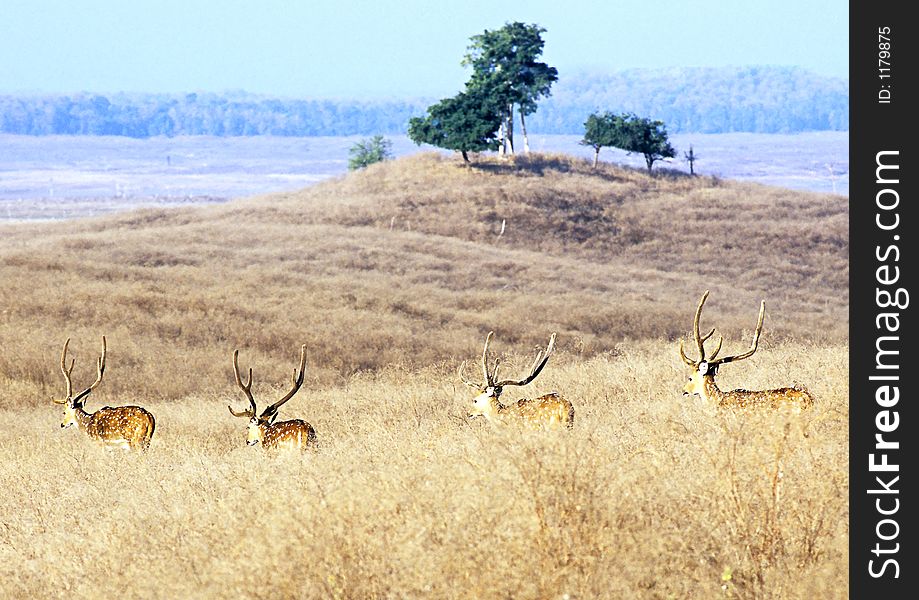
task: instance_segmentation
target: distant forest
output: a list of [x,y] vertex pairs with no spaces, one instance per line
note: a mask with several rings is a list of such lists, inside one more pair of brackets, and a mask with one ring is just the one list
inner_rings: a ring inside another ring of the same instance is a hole
[[[561,74],[550,98],[539,103],[538,111],[527,119],[531,134],[583,134],[586,118],[595,111],[632,112],[664,121],[670,132],[726,133],[731,132],[782,133],[825,130],[848,130],[849,115],[848,80],[823,77],[799,68],[769,67],[638,69],[605,74],[591,73]],[[318,99],[279,99],[240,92],[228,93],[150,94],[0,95],[0,133],[31,135],[108,135],[136,137],[195,135],[228,136],[326,136],[404,134],[410,117],[422,115],[435,98],[392,100]]]

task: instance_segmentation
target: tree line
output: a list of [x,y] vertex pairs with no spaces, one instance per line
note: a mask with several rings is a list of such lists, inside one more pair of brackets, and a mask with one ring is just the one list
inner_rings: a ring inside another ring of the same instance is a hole
[[236,136],[274,135],[279,136],[340,136],[385,133],[404,133],[408,119],[427,105],[424,100],[284,100],[245,93],[223,94],[192,94],[177,95],[157,94],[117,94],[109,96],[98,94],[31,96],[0,96],[0,133],[28,135],[112,135],[138,138],[187,135]]
[[[561,74],[552,88],[552,96],[541,100],[537,111],[525,113],[525,127],[543,134],[582,134],[588,114],[611,109],[654,117],[667,123],[671,132],[723,133],[728,132],[784,133],[820,130],[848,130],[849,108],[847,80],[820,77],[802,69],[785,67],[741,67],[733,68],[682,68],[662,70],[640,69],[607,74],[593,73]],[[234,136],[272,135],[293,136],[397,135],[405,133],[410,118],[423,113],[433,99],[421,98],[382,100],[280,99],[239,92],[235,93],[147,94],[0,95],[0,133],[30,135],[114,135],[136,137],[191,135]]]

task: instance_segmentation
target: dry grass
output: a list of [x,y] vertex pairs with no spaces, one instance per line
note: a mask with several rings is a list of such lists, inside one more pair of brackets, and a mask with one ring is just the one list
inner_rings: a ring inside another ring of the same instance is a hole
[[218,397],[149,403],[160,424],[149,454],[127,456],[95,447],[73,430],[57,430],[59,409],[49,406],[3,411],[0,471],[0,577],[13,597],[305,597],[378,598],[416,597],[613,598],[843,598],[847,576],[847,352],[844,346],[816,348],[787,343],[723,371],[726,384],[780,385],[798,377],[808,382],[818,401],[808,439],[778,414],[727,417],[677,393],[686,373],[671,343],[648,341],[586,360],[566,353],[555,357],[530,393],[563,389],[578,408],[576,429],[558,434],[501,432],[462,418],[470,397],[447,370],[432,367],[417,372],[395,369],[352,377],[345,386],[305,389],[283,413],[307,418],[318,430],[322,447],[315,453],[269,457],[243,445],[244,423],[225,412],[230,390]]
[[[47,397],[60,389],[55,359],[65,338],[71,335],[80,368],[89,368],[100,334],[110,336],[109,391],[148,400],[225,390],[232,348],[240,347],[260,365],[258,379],[278,381],[301,342],[310,346],[309,376],[329,384],[361,371],[398,363],[412,368],[473,356],[489,328],[507,348],[523,351],[543,342],[550,331],[559,331],[559,347],[589,357],[627,339],[676,338],[687,333],[698,297],[705,288],[713,290],[705,315],[739,345],[741,330],[754,326],[759,298],[768,298],[767,335],[774,341],[799,338],[815,342],[838,342],[847,336],[847,199],[684,177],[648,177],[641,172],[605,166],[595,173],[585,161],[555,156],[522,160],[518,170],[489,160],[472,169],[434,154],[375,165],[360,173],[295,194],[257,198],[210,208],[138,211],[102,219],[0,228],[0,374],[25,386],[28,399]],[[496,238],[503,217],[509,220],[506,235]]]
[[[454,160],[426,154],[389,163],[294,194],[249,199],[213,208],[138,211],[95,220],[0,227],[0,571],[4,593],[13,597],[253,597],[774,598],[845,597],[847,577],[847,201],[843,198],[633,171],[552,155],[466,168]],[[526,395],[561,390],[576,406],[576,428],[561,435],[501,432],[463,418],[469,390],[455,387],[458,361],[475,358],[488,329],[497,330],[493,349],[521,370],[550,331],[559,331],[559,351]],[[703,320],[725,332],[727,353],[746,345],[761,296],[768,300],[763,346],[756,356],[722,371],[722,386],[756,388],[805,383],[818,399],[815,411],[800,421],[773,414],[731,417],[678,395],[686,376],[674,340],[688,333],[700,293],[712,289]],[[73,337],[75,388],[89,381],[101,334],[108,335],[108,372],[89,405],[141,403],[158,418],[151,451],[142,456],[105,452],[73,430],[59,431],[59,409],[49,401],[64,390],[57,364],[63,339]],[[305,388],[282,411],[282,418],[304,418],[315,426],[322,446],[314,453],[270,457],[244,445],[244,424],[223,408],[236,399],[230,360],[236,346],[254,368],[256,399],[277,397],[303,342],[309,350]]]

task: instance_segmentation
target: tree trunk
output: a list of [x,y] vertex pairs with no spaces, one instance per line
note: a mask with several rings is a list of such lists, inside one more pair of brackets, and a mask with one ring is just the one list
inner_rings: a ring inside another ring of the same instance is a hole
[[506,156],[507,152],[507,140],[505,124],[506,124],[503,116],[499,130],[499,134],[501,142],[499,146],[498,152],[500,157]]
[[526,128],[524,114],[521,109],[520,113],[521,129],[523,137],[524,143],[524,153],[527,154],[530,152]]
[[653,161],[654,163],[654,159],[653,157],[649,155],[645,155],[645,157],[649,174],[650,175],[652,171]]
[[600,148],[599,146],[595,146],[595,156],[593,166],[595,170],[598,166]]
[[513,104],[509,104],[505,117],[506,121],[507,138],[508,142],[511,155],[514,153],[513,134]]
[[465,163],[470,163],[467,152],[466,150],[462,150],[461,153]]

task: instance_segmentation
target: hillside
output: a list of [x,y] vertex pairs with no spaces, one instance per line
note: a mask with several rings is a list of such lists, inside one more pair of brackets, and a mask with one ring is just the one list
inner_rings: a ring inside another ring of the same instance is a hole
[[[678,175],[659,176],[557,156],[537,156],[508,163],[488,158],[468,168],[458,160],[427,153],[383,164],[291,194],[257,197],[205,208],[139,211],[76,221],[0,227],[0,544],[0,579],[11,597],[556,598],[846,598],[848,576],[848,490],[847,199]],[[815,398],[814,408],[799,415],[770,410],[733,413],[679,393],[688,375],[675,340],[688,335],[700,293],[712,289],[702,326],[718,325],[728,353],[748,345],[760,297],[768,299],[765,329],[757,355],[718,374],[724,389],[805,385]],[[504,402],[558,390],[575,406],[575,427],[564,431],[522,431],[467,419],[472,393],[455,376],[460,360],[477,360],[487,330],[496,329],[492,350],[507,374],[523,371],[551,331],[558,331],[558,350],[533,384],[505,391]],[[89,409],[138,402],[156,416],[156,430],[148,453],[137,455],[103,450],[74,428],[61,429],[60,345],[70,336],[76,389],[91,382],[102,333],[109,339],[105,382],[88,398]],[[239,346],[241,366],[254,368],[253,394],[262,407],[289,378],[301,342],[308,345],[306,381],[280,417],[306,419],[316,428],[318,449],[275,456],[245,445],[245,423],[224,408],[245,403],[232,379],[231,352]]]
[[441,363],[447,371],[477,352],[484,333],[493,328],[506,351],[526,352],[557,330],[562,352],[586,356],[611,351],[630,340],[645,338],[675,340],[689,331],[694,307],[703,289],[713,290],[705,317],[725,332],[729,348],[748,343],[740,335],[754,325],[759,298],[767,298],[766,345],[791,337],[806,343],[844,341],[847,327],[847,201],[843,198],[700,178],[657,176],[605,165],[595,172],[587,162],[560,156],[536,156],[509,164],[485,158],[469,169],[452,158],[424,154],[382,164],[296,193],[250,198],[215,207],[129,212],[106,218],[0,228],[0,341],[0,379],[14,380],[25,396],[43,398],[60,390],[57,356],[64,339],[73,336],[75,352],[92,356],[101,334],[109,335],[111,374],[105,394],[129,390],[142,397],[173,398],[204,390],[226,390],[228,361],[233,347],[241,347],[267,366],[266,379],[286,378],[287,360],[300,342],[310,345],[309,378],[331,382],[355,372],[389,365],[418,366]]

